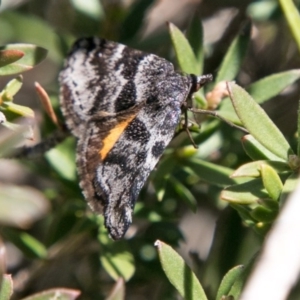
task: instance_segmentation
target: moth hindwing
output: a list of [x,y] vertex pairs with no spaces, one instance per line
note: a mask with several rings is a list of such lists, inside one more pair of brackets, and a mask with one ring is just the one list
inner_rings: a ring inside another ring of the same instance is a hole
[[61,93],[60,98],[62,111],[69,129],[78,140],[77,147],[77,165],[80,182],[83,193],[91,208],[98,213],[104,213],[105,224],[112,239],[118,239],[123,237],[132,221],[132,212],[139,193],[151,171],[155,166],[162,153],[173,137],[175,129],[180,119],[182,103],[206,81],[210,80],[209,76],[182,75],[174,71],[173,65],[164,59],[152,54],[145,53],[114,42],[98,38],[85,38],[77,41],[71,51],[60,74]]

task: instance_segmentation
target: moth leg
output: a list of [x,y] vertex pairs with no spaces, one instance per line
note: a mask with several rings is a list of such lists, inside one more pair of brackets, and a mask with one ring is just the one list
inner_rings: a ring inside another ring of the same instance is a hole
[[191,142],[195,149],[198,149],[198,145],[195,142],[188,127],[188,110],[185,106],[184,113],[184,129],[188,136]]

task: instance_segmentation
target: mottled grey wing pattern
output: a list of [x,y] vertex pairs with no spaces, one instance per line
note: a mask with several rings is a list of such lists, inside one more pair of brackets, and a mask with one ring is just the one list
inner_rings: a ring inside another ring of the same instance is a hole
[[192,82],[191,76],[183,76],[175,72],[172,64],[165,60],[154,55],[131,49],[123,45],[101,39],[91,38],[78,40],[74,46],[60,75],[62,110],[69,128],[78,139],[77,156],[78,171],[84,195],[92,208],[99,213],[104,213],[106,227],[113,238],[118,239],[123,236],[131,223],[133,209],[139,193],[151,171],[155,166],[163,151],[172,138],[180,117],[182,104],[188,96],[191,88]]

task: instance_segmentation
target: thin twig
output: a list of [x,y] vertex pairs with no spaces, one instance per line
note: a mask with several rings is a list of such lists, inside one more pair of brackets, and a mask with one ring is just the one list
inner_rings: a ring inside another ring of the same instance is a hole
[[16,149],[12,155],[6,156],[6,158],[24,158],[31,159],[35,158],[40,157],[46,152],[54,147],[61,142],[71,134],[65,130],[59,130],[55,132],[50,136],[41,142],[31,147],[23,147]]

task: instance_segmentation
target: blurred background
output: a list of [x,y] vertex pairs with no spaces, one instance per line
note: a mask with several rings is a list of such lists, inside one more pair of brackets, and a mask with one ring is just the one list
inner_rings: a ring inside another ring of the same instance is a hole
[[[43,157],[33,160],[0,159],[0,216],[2,245],[7,250],[3,260],[6,265],[6,272],[13,274],[14,290],[13,299],[19,299],[33,293],[54,287],[67,287],[81,290],[80,299],[106,299],[120,274],[126,279],[126,299],[180,299],[162,271],[154,245],[155,240],[160,239],[173,246],[184,258],[197,274],[209,295],[214,295],[222,277],[229,269],[238,264],[246,264],[261,246],[261,237],[245,226],[236,212],[219,198],[222,187],[206,181],[186,168],[176,165],[176,157],[168,154],[169,149],[180,149],[183,138],[178,137],[173,142],[145,185],[135,209],[134,222],[123,241],[113,242],[108,239],[100,217],[95,216],[87,207],[79,189],[75,165],[76,140],[69,138]],[[58,74],[63,64],[63,60],[74,41],[79,37],[95,35],[122,43],[141,50],[159,55],[173,62],[178,69],[166,22],[172,22],[185,33],[192,20],[202,20],[205,60],[203,73],[216,74],[228,48],[247,22],[251,22],[251,39],[243,62],[235,81],[242,86],[246,86],[266,76],[283,71],[300,68],[300,56],[277,0],[248,1],[244,0],[158,0],[2,0],[0,8],[0,45],[15,43],[32,43],[48,50],[47,59],[33,69],[23,74],[23,85],[14,102],[33,108],[36,116],[34,144],[55,131],[55,127],[44,113],[35,91],[34,82],[38,81],[46,90],[59,117],[63,120],[59,108],[58,97],[59,93]],[[201,136],[197,155],[205,160],[224,167],[233,169],[250,160],[243,151],[240,141],[242,134],[222,123],[210,137]],[[297,110],[299,98],[299,84],[295,83],[262,106],[292,144],[297,125]],[[0,91],[11,79],[15,76],[0,77]],[[299,299],[296,288],[290,298]],[[174,161],[176,166],[168,171],[168,165]],[[163,182],[163,187],[157,188],[159,182]]]

